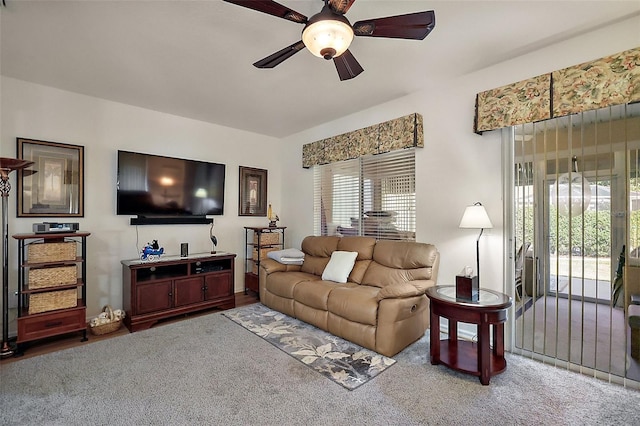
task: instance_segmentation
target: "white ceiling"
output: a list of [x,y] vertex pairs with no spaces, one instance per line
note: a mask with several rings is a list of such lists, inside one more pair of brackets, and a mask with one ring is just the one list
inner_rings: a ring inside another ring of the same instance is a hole
[[[354,79],[341,82],[332,63],[302,51],[273,69],[263,70],[253,67],[252,63],[299,40],[304,26],[218,0],[137,1],[61,0],[5,0],[8,6],[1,9],[1,71],[2,75],[149,109],[276,137],[283,137],[437,84],[444,79],[472,72],[640,13],[640,1],[436,1],[356,0],[346,16],[353,23],[359,20],[427,10],[435,10],[436,27],[424,41],[356,37],[350,49],[366,71]],[[322,0],[280,0],[282,4],[310,17],[322,8]]]

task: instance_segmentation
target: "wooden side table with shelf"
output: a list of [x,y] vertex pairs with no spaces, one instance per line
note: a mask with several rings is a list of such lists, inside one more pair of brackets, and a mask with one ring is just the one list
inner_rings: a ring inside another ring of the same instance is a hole
[[18,241],[18,307],[17,332],[18,354],[22,351],[25,342],[73,332],[82,332],[82,341],[87,341],[86,314],[86,240],[90,233],[86,232],[59,232],[55,233],[29,234],[17,234],[12,237]]
[[285,239],[285,231],[286,227],[245,227],[245,294],[248,294],[248,289],[259,295],[259,273],[260,261],[266,257],[269,251],[284,249]]
[[[482,385],[489,385],[491,377],[504,371],[507,365],[504,355],[504,324],[507,319],[507,311],[512,303],[511,297],[507,295],[496,291],[480,288],[478,301],[470,301],[456,297],[456,286],[435,286],[427,289],[426,294],[430,301],[430,347],[431,365],[443,364],[457,371],[478,376]],[[477,325],[478,341],[474,342],[458,339],[457,326],[458,322],[473,324]],[[448,338],[440,339],[440,317],[448,319]],[[493,337],[491,338],[490,328],[493,328]]]

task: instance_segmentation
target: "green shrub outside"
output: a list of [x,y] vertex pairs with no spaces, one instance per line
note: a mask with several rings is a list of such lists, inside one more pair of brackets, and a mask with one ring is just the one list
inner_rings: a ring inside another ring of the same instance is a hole
[[[559,255],[569,255],[572,249],[574,255],[583,255],[589,257],[611,257],[611,214],[607,211],[601,211],[587,210],[581,215],[572,218],[558,214],[556,208],[551,205],[549,218],[550,224],[549,242],[551,254],[557,251]],[[523,241],[533,242],[533,210],[533,206],[527,206],[516,210],[516,236],[517,248],[521,245]],[[640,210],[630,212],[629,223],[629,243],[631,251],[640,246]],[[630,183],[630,191],[640,193],[640,178],[631,178]],[[569,241],[569,231],[571,227],[571,241]],[[584,242],[583,239],[583,232],[584,228]]]
[[[607,212],[586,210],[582,215],[571,217],[557,214],[557,210],[553,205],[550,209],[549,241],[551,254],[556,252],[560,255],[568,255],[573,251],[574,255],[593,257],[610,257],[611,225],[611,215]],[[533,205],[523,208],[519,208],[516,213],[516,239],[518,247],[525,241],[533,242]],[[640,225],[640,212],[635,212],[631,219],[635,218],[636,228]]]

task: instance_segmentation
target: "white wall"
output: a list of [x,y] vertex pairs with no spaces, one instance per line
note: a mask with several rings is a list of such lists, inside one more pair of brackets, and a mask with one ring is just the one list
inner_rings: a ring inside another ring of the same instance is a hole
[[[475,265],[475,231],[459,229],[458,224],[465,206],[479,200],[486,206],[495,228],[486,231],[481,242],[481,286],[503,290],[503,263],[506,259],[502,244],[501,142],[499,132],[487,132],[482,136],[472,133],[475,95],[481,91],[625,50],[640,45],[640,17],[636,17],[454,80],[433,82],[429,89],[340,119],[281,140],[75,94],[3,77],[0,82],[2,90],[1,103],[0,156],[15,156],[15,137],[22,137],[85,145],[85,217],[77,219],[82,229],[93,233],[89,239],[88,316],[95,315],[106,302],[120,308],[122,301],[120,260],[137,257],[136,228],[129,225],[129,218],[115,215],[116,150],[123,149],[220,162],[227,164],[225,215],[216,218],[216,234],[220,242],[218,249],[237,253],[235,291],[243,289],[242,265],[244,235],[242,227],[266,225],[266,218],[237,217],[238,165],[269,169],[269,197],[287,230],[287,246],[299,246],[304,236],[313,234],[313,171],[301,168],[301,153],[303,144],[416,112],[424,116],[425,148],[417,151],[417,240],[436,244],[441,253],[440,284],[451,283],[464,265]],[[207,225],[170,225],[137,227],[140,244],[157,238],[169,253],[178,254],[180,242],[189,242],[191,252],[210,250]],[[47,219],[15,218],[15,189],[9,199],[10,233],[30,232],[32,223]],[[10,281],[15,288],[17,270],[15,241],[10,241]],[[286,169],[287,179],[281,179]]]
[[441,253],[440,284],[451,284],[464,265],[475,265],[475,241],[479,232],[457,228],[465,206],[479,201],[484,204],[495,227],[484,232],[480,245],[481,271],[480,286],[500,290],[506,289],[503,276],[503,262],[508,261],[503,249],[503,208],[501,162],[501,143],[499,131],[487,132],[481,136],[473,133],[475,95],[479,92],[623,51],[640,45],[640,17],[635,17],[528,54],[501,64],[449,81],[437,81],[428,89],[291,136],[285,140],[285,146],[297,146],[283,154],[285,163],[283,167],[290,171],[291,179],[287,180],[283,193],[297,195],[284,198],[283,211],[298,213],[288,219],[286,224],[294,230],[290,234],[298,246],[303,237],[313,232],[312,190],[313,172],[301,168],[302,144],[347,132],[415,112],[422,114],[424,119],[425,147],[417,151],[416,161],[417,187],[417,241],[434,243]]
[[502,222],[500,142],[497,131],[480,137],[472,132],[475,93],[470,89],[447,85],[440,89],[412,95],[344,118],[340,120],[290,137],[285,143],[299,146],[286,159],[285,166],[294,177],[286,182],[295,185],[283,189],[284,193],[297,193],[297,197],[284,197],[283,211],[299,212],[286,223],[294,230],[289,235],[298,246],[302,239],[313,232],[313,170],[301,168],[302,145],[317,140],[416,112],[422,114],[424,119],[425,147],[416,151],[417,241],[435,244],[441,253],[441,265],[439,279],[440,284],[454,283],[455,276],[466,264],[475,268],[475,241],[479,231],[459,229],[458,225],[465,207],[477,201],[484,203],[495,229],[485,231],[481,244],[482,287],[502,289]]
[[[116,216],[115,210],[116,152],[120,149],[215,162],[226,164],[224,216],[214,216],[218,250],[236,253],[235,291],[243,290],[244,226],[267,226],[267,218],[238,217],[238,165],[268,169],[268,197],[277,207],[280,203],[281,173],[278,156],[280,141],[272,138],[90,97],[2,77],[2,118],[0,156],[16,157],[16,138],[20,137],[81,145],[85,146],[85,214],[83,218],[16,218],[17,173],[11,173],[12,190],[9,201],[9,234],[31,232],[32,223],[46,221],[79,221],[81,230],[91,232],[88,242],[87,316],[98,314],[105,303],[117,308],[122,306],[122,273],[120,260],[138,257],[138,247],[156,238],[168,254],[179,254],[180,242],[188,242],[190,253],[210,251],[209,225],[171,225],[133,226],[129,224],[130,216]],[[9,271],[11,288],[15,290],[17,278],[17,242],[9,237]]]

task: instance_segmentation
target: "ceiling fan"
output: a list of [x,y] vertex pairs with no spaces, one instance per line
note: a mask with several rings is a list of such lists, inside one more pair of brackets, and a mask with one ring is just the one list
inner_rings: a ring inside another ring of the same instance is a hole
[[378,37],[423,40],[435,27],[435,11],[427,11],[367,20],[359,21],[352,25],[344,15],[356,0],[324,0],[325,5],[320,12],[309,18],[272,0],[224,0],[224,1],[305,25],[301,40],[287,47],[254,63],[257,68],[273,68],[300,51],[306,47],[314,55],[328,60],[332,58],[341,81],[356,77],[364,70],[348,49],[354,36]]

